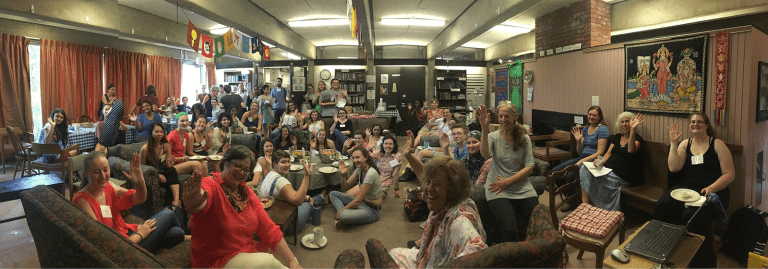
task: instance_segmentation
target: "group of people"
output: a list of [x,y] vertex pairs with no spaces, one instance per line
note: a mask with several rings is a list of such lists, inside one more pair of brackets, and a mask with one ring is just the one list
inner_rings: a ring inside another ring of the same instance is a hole
[[[192,262],[194,267],[300,267],[282,236],[282,232],[268,217],[257,196],[257,192],[298,206],[298,231],[305,226],[313,206],[330,203],[336,211],[335,218],[343,225],[360,225],[376,222],[381,216],[383,202],[392,186],[396,197],[401,198],[398,175],[402,169],[402,156],[419,179],[430,212],[422,238],[409,242],[409,248],[394,248],[389,253],[401,267],[433,267],[451,259],[480,250],[492,244],[524,240],[532,211],[538,203],[538,196],[528,178],[534,165],[529,129],[517,122],[517,108],[510,102],[501,102],[497,109],[500,129],[490,132],[490,113],[481,105],[475,113],[480,130],[472,130],[454,118],[452,109],[440,109],[436,100],[428,110],[419,101],[409,112],[423,124],[415,137],[410,130],[404,148],[399,149],[396,137],[385,134],[381,126],[358,131],[347,117],[347,111],[335,105],[347,95],[338,89],[338,80],[333,80],[331,89],[326,90],[323,82],[317,84],[319,92],[309,91],[305,101],[317,106],[306,114],[299,112],[296,104],[286,101],[289,94],[277,79],[277,88],[261,87],[261,95],[249,94],[245,100],[227,85],[223,87],[224,96],[219,96],[219,87],[211,87],[211,93],[197,98],[201,102],[189,107],[185,96],[180,105],[170,96],[159,108],[153,85],[128,113],[138,134],[137,142],[146,140],[139,154],[134,154],[129,171],[122,174],[134,185],[131,191],[109,182],[110,172],[105,150],[119,133],[128,129],[123,122],[123,105],[111,83],[100,104],[99,147],[86,157],[83,187],[72,201],[92,217],[114,228],[129,239],[151,251],[175,245],[184,240],[192,240]],[[620,210],[620,188],[642,184],[642,150],[644,141],[637,129],[644,121],[644,115],[622,112],[616,119],[616,134],[611,136],[599,106],[588,108],[588,126],[571,129],[581,156],[558,165],[553,172],[572,164],[580,165],[581,201],[608,210]],[[726,210],[730,199],[728,186],[734,177],[733,160],[722,140],[716,139],[707,115],[695,114],[690,117],[690,138],[683,140],[681,128],[676,124],[669,127],[671,146],[668,160],[670,172],[682,172],[682,179],[671,189],[692,188],[705,195],[716,194]],[[304,176],[297,189],[287,179],[291,164],[289,152],[299,148],[294,130],[304,130],[310,134],[308,150],[321,151],[331,149],[349,156],[354,167],[351,174],[346,162],[339,161],[341,184],[319,190],[309,190],[310,166],[304,162]],[[185,236],[176,214],[167,208],[140,225],[126,224],[117,212],[146,201],[146,188],[140,168],[141,164],[156,167],[170,206],[182,206],[192,215],[190,227],[194,236]],[[60,145],[65,155],[75,155],[78,151],[67,148],[69,133],[64,109],[56,109],[51,114],[38,140]],[[654,218],[671,223],[685,222],[696,211],[673,199],[668,191],[658,202]],[[260,157],[246,147],[230,145],[232,133],[250,131],[267,138],[259,145]],[[697,254],[705,266],[715,258],[706,242]],[[219,166],[210,166],[205,160],[192,160],[192,156],[213,155],[223,156]],[[167,134],[161,119],[170,115],[176,119],[178,128]],[[606,176],[593,176],[586,164],[613,169]],[[689,230],[706,234],[707,221],[702,222]],[[438,146],[419,150],[416,145],[436,140]],[[328,133],[320,117],[334,117]],[[43,156],[43,161],[56,162],[67,156]],[[191,179],[180,186],[179,174],[192,174]],[[497,232],[499,236],[490,239],[489,231]],[[133,111],[140,106],[142,113],[134,116]],[[270,124],[278,124],[274,131],[268,132]],[[705,214],[701,217],[711,221],[713,214]],[[576,174],[570,174],[565,180],[575,180]]]

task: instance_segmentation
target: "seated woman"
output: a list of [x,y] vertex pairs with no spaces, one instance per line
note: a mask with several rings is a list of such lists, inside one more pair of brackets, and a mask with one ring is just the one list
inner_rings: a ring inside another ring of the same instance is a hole
[[251,187],[257,187],[262,181],[263,176],[267,174],[272,171],[273,164],[272,163],[272,157],[274,150],[274,146],[273,142],[268,140],[264,140],[262,147],[263,156],[259,157],[257,161],[256,165],[253,171],[254,176],[253,176],[252,180],[247,182],[247,185]]
[[314,135],[315,133],[316,135],[319,130],[325,130],[324,122],[320,119],[320,113],[316,110],[311,110],[309,116],[309,120],[305,120],[302,126],[302,129],[305,130]]
[[69,132],[66,114],[64,110],[60,108],[55,108],[48,118],[48,123],[44,126],[37,143],[44,144],[58,144],[66,156],[60,156],[57,154],[44,154],[38,161],[51,164],[58,161],[61,162],[65,161],[71,156],[75,156],[79,154],[79,144],[71,145],[73,146],[66,147],[69,143]]
[[385,199],[388,195],[389,186],[394,185],[395,195],[398,199],[402,197],[399,191],[399,184],[398,175],[401,170],[401,157],[398,151],[398,145],[395,137],[390,136],[383,137],[382,151],[374,151],[371,156],[377,164],[378,169],[380,173],[380,179],[384,193],[382,198]]
[[[265,177],[259,189],[259,194],[271,196],[278,200],[283,200],[298,207],[298,231],[302,231],[309,217],[313,201],[307,193],[309,182],[309,164],[301,160],[304,167],[304,176],[297,191],[294,188],[286,177],[290,171],[291,162],[289,153],[278,149],[272,156],[273,169]],[[292,222],[290,227],[286,229],[286,233],[292,234],[294,230],[292,225],[297,225]]]
[[184,113],[178,113],[175,118],[179,127],[168,134],[167,139],[171,147],[171,152],[175,164],[174,167],[177,170],[178,174],[190,174],[194,171],[198,171],[202,174],[208,175],[208,166],[206,160],[190,161],[190,156],[195,156],[194,151],[194,141],[189,139],[189,134],[188,130],[189,124],[188,116]]
[[365,148],[367,151],[367,142],[365,133],[361,130],[359,130],[355,132],[354,139],[351,138],[346,140],[343,145],[341,153],[346,156],[352,155],[351,154],[351,152],[354,148],[359,147]]
[[274,140],[279,134],[280,130],[284,127],[288,127],[288,131],[292,131],[298,127],[300,122],[303,120],[303,116],[298,110],[293,102],[287,102],[287,108],[281,117],[278,126],[282,127],[274,130],[273,130],[270,137]]
[[[437,131],[442,131],[442,133],[450,133],[449,120],[453,119],[453,112],[450,108],[442,109],[442,115],[436,115],[430,119],[428,123],[418,134],[415,141],[416,145],[421,145],[423,141],[421,139],[425,136],[441,136]],[[435,126],[427,131],[423,130],[427,127],[426,126]]]
[[177,112],[176,99],[169,96],[168,98],[167,96],[163,104],[160,109],[164,112],[164,116],[172,116]]
[[327,149],[331,149],[335,150],[336,148],[333,141],[327,138],[326,133],[327,132],[323,129],[316,131],[315,137],[313,137],[310,141],[310,145],[311,149],[318,151],[324,150]]
[[[452,130],[456,124],[456,119],[449,119],[445,125],[440,124],[442,128],[438,129],[435,133],[435,136],[430,135],[422,136],[421,140],[422,144],[426,144],[426,140],[432,142],[429,149],[426,148],[422,150],[417,150],[417,158],[421,159],[434,157],[444,155],[444,149],[449,151],[455,150],[456,144],[452,131]],[[447,143],[443,141],[444,135],[447,135]],[[453,157],[456,159],[461,159],[459,158]],[[462,124],[465,128],[467,127]]]
[[[140,153],[141,164],[152,166],[158,169],[159,175],[160,187],[165,188],[167,193],[171,194],[172,201],[169,203],[175,206],[181,206],[179,196],[179,185],[180,183],[175,165],[174,158],[171,154],[171,145],[167,140],[164,128],[162,124],[154,123],[151,125],[152,131],[152,135],[146,144],[142,146]],[[178,164],[179,167],[185,164]],[[165,201],[169,201],[167,196]]]
[[[382,197],[383,193],[379,176],[379,172],[376,165],[366,149],[362,147],[358,147],[353,150],[351,159],[356,168],[351,176],[347,179],[341,182],[343,192],[333,191],[329,194],[329,198],[337,212],[336,217],[342,224],[355,225],[371,223],[377,221],[381,215],[381,206],[383,199]],[[342,175],[347,175],[348,170],[345,161],[339,161],[339,170]]]
[[470,176],[470,181],[473,186],[479,184],[482,188],[483,182],[478,182],[479,175],[483,166],[487,160],[480,152],[480,147],[481,131],[469,131],[466,141],[466,145],[468,154],[463,158],[461,160],[466,168]]
[[197,104],[192,105],[191,111],[192,115],[191,119],[197,119],[201,116],[206,117],[206,119],[207,121],[206,112],[204,105],[200,103],[195,103]]
[[150,252],[154,252],[161,248],[170,248],[185,240],[185,234],[175,214],[169,209],[163,209],[141,225],[133,224],[126,224],[119,211],[131,209],[134,205],[144,203],[147,196],[147,190],[140,166],[140,159],[139,154],[134,153],[130,165],[130,174],[123,171],[123,176],[132,183],[135,189],[128,190],[110,182],[110,169],[109,164],[104,154],[98,151],[90,152],[85,158],[84,165],[83,188],[73,196],[73,203],[94,219],[114,229],[127,238]]
[[638,152],[644,141],[642,137],[636,133],[636,128],[642,123],[644,118],[642,114],[636,115],[630,112],[622,112],[617,119],[616,126],[622,132],[615,134],[601,164],[596,164],[613,170],[607,174],[596,178],[585,166],[580,166],[581,199],[583,203],[590,203],[596,207],[610,211],[620,211],[620,196],[622,187],[639,185],[643,183],[643,160]]
[[259,134],[261,131],[262,117],[259,113],[258,107],[258,103],[254,102],[250,105],[250,110],[244,113],[241,119],[241,123],[248,129],[246,130]]
[[210,138],[211,144],[209,152],[208,151],[209,155],[219,155],[223,156],[230,147],[231,137],[231,130],[230,126],[233,121],[231,115],[226,113],[222,113],[218,115],[218,119],[214,125],[214,128],[209,130],[208,137]]
[[[154,123],[162,123],[162,116],[152,111],[152,103],[148,101],[144,101],[141,105],[141,109],[145,112],[138,115],[134,121],[134,124],[136,128],[136,133],[141,135],[134,135],[132,140],[136,143],[145,141],[149,138],[151,130],[150,126]],[[130,118],[133,120],[133,117]]]
[[334,122],[331,127],[329,131],[329,139],[333,140],[337,151],[341,152],[343,145],[349,138],[355,130],[353,122],[347,119],[347,111],[344,109],[339,109],[338,114],[334,116]]
[[301,268],[297,260],[287,245],[280,228],[270,219],[253,190],[245,186],[246,175],[254,168],[255,162],[251,151],[243,145],[237,145],[228,150],[221,161],[222,173],[213,172],[211,176],[203,178],[200,173],[195,172],[190,180],[184,183],[184,203],[186,211],[191,213],[190,227],[192,232],[192,267],[201,268],[252,268],[256,267],[271,268]]
[[245,133],[243,132],[247,129],[246,128],[241,121],[239,121],[237,116],[238,114],[238,107],[234,105],[230,105],[227,109],[232,120],[231,126],[231,130],[233,133],[240,134]]
[[[439,156],[424,165],[413,155],[414,140],[412,132],[408,141],[404,147],[404,153],[409,162],[414,168],[426,189],[427,203],[430,213],[422,236],[418,243],[419,248],[396,248],[389,251],[389,255],[393,258],[400,268],[432,268],[458,257],[476,252],[487,247],[484,241],[485,235],[475,203],[469,198],[471,189],[469,175],[460,161],[452,159],[448,156]],[[370,251],[369,259],[376,259]]]
[[276,149],[284,150],[288,151],[297,149],[297,140],[296,136],[291,133],[288,126],[283,126],[279,128],[281,135],[273,139],[273,143]]
[[[735,174],[732,156],[729,149],[722,140],[715,138],[715,133],[708,117],[702,113],[695,113],[690,118],[689,129],[692,137],[682,141],[682,133],[678,124],[673,124],[669,127],[670,147],[668,162],[670,172],[678,172],[682,173],[680,181],[659,199],[654,210],[654,219],[665,222],[681,225],[685,225],[698,208],[694,206],[686,207],[684,203],[674,199],[670,194],[674,190],[684,188],[700,192],[704,196],[717,193],[723,210],[728,210],[730,199],[729,184],[734,181]],[[712,237],[706,236],[704,241],[689,265],[691,268],[702,267],[712,268],[717,266],[717,259],[714,253]],[[711,226],[717,204],[709,202],[697,216],[698,220],[692,221],[688,229],[691,232],[702,235],[708,235],[712,232]]]
[[368,129],[366,129],[366,136],[368,141],[366,148],[370,151],[368,152],[372,152],[375,150],[380,150],[383,140],[382,132],[383,132],[382,126],[378,124],[374,124],[372,128]]
[[198,114],[198,117],[195,122],[195,127],[192,132],[193,136],[193,154],[200,156],[208,156],[208,145],[211,145],[210,138],[206,130],[210,125],[208,124],[206,116],[203,114]]

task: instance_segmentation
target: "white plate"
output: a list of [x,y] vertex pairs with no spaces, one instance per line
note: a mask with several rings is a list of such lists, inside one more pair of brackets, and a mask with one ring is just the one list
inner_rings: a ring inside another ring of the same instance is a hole
[[332,164],[332,166],[337,167],[339,166],[339,161],[334,161]]
[[350,158],[347,156],[341,155],[340,158],[342,160],[346,160]]
[[290,162],[294,162],[295,159],[293,154],[289,154],[290,160]]
[[267,199],[270,201],[266,204],[262,203],[262,204],[265,210],[266,209],[272,206],[274,202],[274,197],[267,195],[258,195],[258,197],[261,203],[261,199]]
[[188,159],[193,160],[199,160],[206,159],[206,156],[202,156],[196,155],[194,156],[190,156],[190,158]]
[[306,235],[301,239],[301,241],[302,245],[308,248],[313,249],[318,249],[323,247],[328,244],[326,243],[328,242],[327,237],[323,236],[321,240],[321,242],[315,243],[314,240],[314,235],[315,234],[311,233]]
[[322,167],[317,170],[321,173],[334,173],[338,172],[338,169],[333,167]]
[[346,99],[341,98],[336,105],[336,106],[340,108],[344,108],[346,104]]
[[290,171],[299,171],[303,169],[303,166],[298,164],[292,164],[290,168]]
[[671,197],[679,201],[687,203],[692,202],[698,201],[701,197],[701,196],[698,192],[694,191],[695,190],[680,188],[682,189],[676,189],[674,190],[670,193]]
[[207,157],[211,160],[217,161],[222,159],[223,157],[224,156],[216,155],[211,155]]

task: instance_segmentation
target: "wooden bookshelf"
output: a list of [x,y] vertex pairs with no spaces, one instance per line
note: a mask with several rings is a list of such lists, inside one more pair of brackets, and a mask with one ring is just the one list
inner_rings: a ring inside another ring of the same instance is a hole
[[435,96],[440,102],[440,107],[451,108],[458,112],[467,111],[467,75],[465,70],[435,70]]

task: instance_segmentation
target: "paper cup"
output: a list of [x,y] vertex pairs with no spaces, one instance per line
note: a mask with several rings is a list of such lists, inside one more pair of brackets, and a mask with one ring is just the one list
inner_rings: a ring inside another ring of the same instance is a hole
[[313,230],[313,238],[315,243],[318,244],[320,243],[323,237],[323,228],[319,227],[315,227]]

